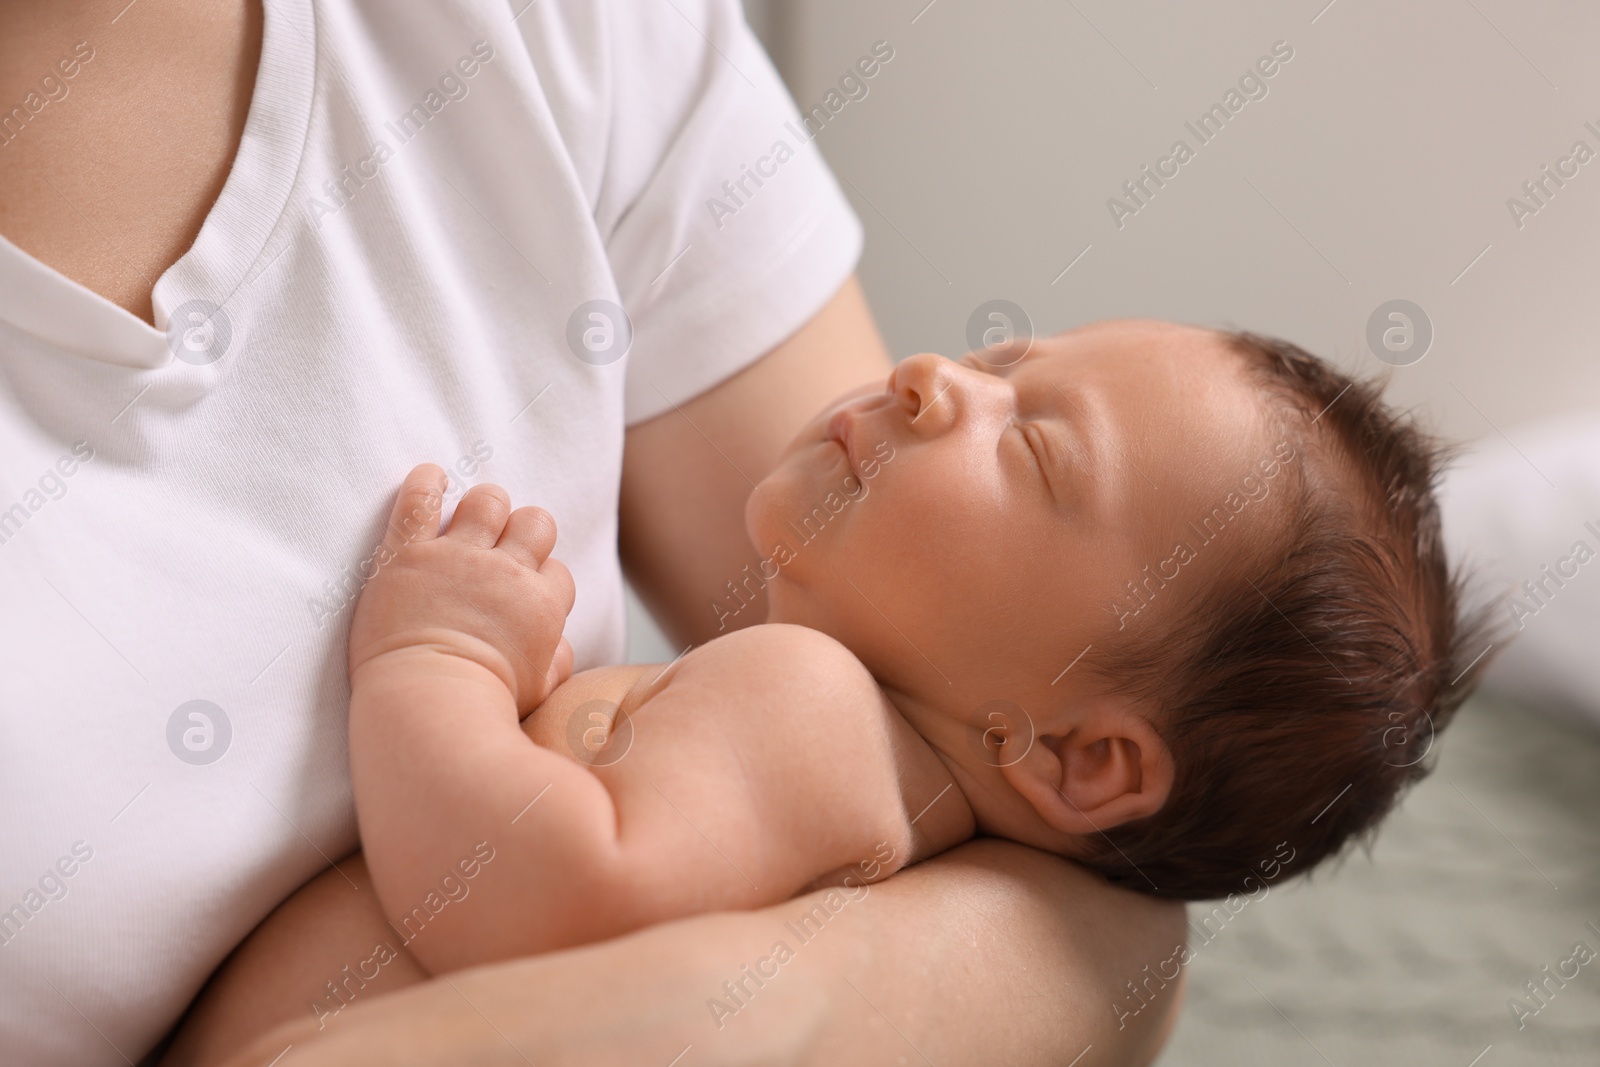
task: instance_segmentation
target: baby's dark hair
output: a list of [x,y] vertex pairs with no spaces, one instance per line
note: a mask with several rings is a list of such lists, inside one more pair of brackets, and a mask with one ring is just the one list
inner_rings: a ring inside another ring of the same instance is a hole
[[1382,382],[1355,381],[1291,343],[1246,333],[1222,335],[1273,400],[1272,411],[1299,460],[1289,464],[1286,546],[1259,572],[1225,576],[1158,626],[1142,627],[1099,657],[1092,668],[1115,690],[1156,709],[1156,725],[1176,762],[1173,789],[1158,814],[1093,835],[1083,860],[1116,882],[1162,896],[1199,900],[1247,893],[1279,874],[1300,874],[1372,831],[1406,788],[1427,774],[1431,746],[1486,667],[1492,635],[1486,608],[1467,612],[1462,577],[1447,560],[1434,491],[1450,451],[1381,402]]

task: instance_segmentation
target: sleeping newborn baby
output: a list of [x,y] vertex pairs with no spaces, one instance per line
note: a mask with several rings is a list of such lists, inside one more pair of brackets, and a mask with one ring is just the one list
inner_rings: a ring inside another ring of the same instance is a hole
[[323,1022],[351,999],[464,967],[586,943],[697,912],[761,907],[825,885],[843,895],[980,833],[1068,856],[1135,890],[1193,900],[1245,892],[1284,865],[1303,872],[1373,826],[1422,767],[1433,738],[1470,687],[1485,641],[1443,556],[1432,488],[1440,457],[1431,442],[1361,385],[1285,342],[1153,322],[1121,320],[958,361],[922,354],[899,363],[882,388],[851,394],[815,417],[748,498],[747,529],[760,557],[712,608],[723,621],[759,588],[768,596],[766,624],[730,631],[665,665],[571,672],[560,628],[574,596],[550,516],[480,484],[463,497],[445,533],[436,533],[445,477],[436,466],[417,467],[402,486],[380,561],[357,606],[349,645],[351,762],[365,858],[314,881],[263,924],[213,983],[170,1062],[197,1062],[307,1008]]

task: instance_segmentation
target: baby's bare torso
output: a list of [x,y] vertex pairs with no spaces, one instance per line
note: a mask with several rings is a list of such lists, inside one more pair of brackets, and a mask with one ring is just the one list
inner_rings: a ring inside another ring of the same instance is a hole
[[[570,756],[615,786],[624,778],[657,782],[681,774],[685,761],[713,776],[769,778],[776,788],[755,788],[755,796],[788,808],[801,803],[831,807],[821,795],[847,790],[860,802],[848,806],[849,835],[869,846],[849,863],[816,873],[809,886],[834,883],[859,871],[860,862],[890,851],[897,859],[873,877],[880,877],[968,837],[973,830],[963,802],[913,825],[912,819],[951,781],[941,761],[898,712],[854,656],[830,638],[801,627],[761,625],[716,639],[672,664],[608,666],[575,674],[523,722],[523,732],[539,746]],[[731,699],[667,699],[681,672],[698,674],[691,684],[726,693]],[[763,687],[767,692],[758,706],[740,699]],[[786,662],[785,677],[772,677],[773,658]]]

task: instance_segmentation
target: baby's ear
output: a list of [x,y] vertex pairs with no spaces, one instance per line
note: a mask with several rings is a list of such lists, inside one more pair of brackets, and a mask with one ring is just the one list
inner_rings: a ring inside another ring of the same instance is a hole
[[1172,789],[1174,774],[1172,755],[1156,730],[1134,702],[1120,697],[1100,697],[1062,714],[1056,723],[1040,723],[1040,732],[1024,756],[1000,767],[1004,777],[1052,829],[1073,834],[1090,834],[1155,814],[1163,807]]

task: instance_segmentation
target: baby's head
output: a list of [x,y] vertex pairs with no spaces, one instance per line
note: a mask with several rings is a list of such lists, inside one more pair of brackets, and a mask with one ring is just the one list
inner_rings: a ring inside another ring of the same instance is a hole
[[1247,891],[1270,875],[1307,870],[1374,826],[1405,787],[1424,773],[1424,757],[1485,664],[1483,616],[1463,617],[1459,581],[1446,561],[1433,492],[1442,454],[1430,439],[1383,407],[1376,386],[1354,382],[1288,343],[1150,321],[1102,322],[1011,350],[973,354],[957,362],[926,354],[902,361],[882,389],[858,391],[827,409],[803,431],[749,500],[746,519],[769,591],[772,620],[805,623],[849,646],[956,776],[984,831],[1073,856],[1132,888],[1195,900]]

